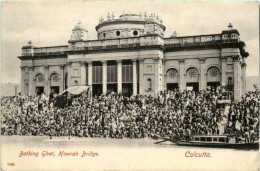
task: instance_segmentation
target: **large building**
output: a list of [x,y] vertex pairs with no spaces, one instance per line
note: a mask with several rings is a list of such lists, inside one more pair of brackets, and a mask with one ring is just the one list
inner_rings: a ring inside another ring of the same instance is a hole
[[131,14],[123,14],[117,19],[113,15],[108,15],[106,20],[100,18],[99,23],[96,27],[97,35],[97,40],[88,40],[88,31],[81,21],[73,28],[71,37],[67,45],[62,46],[40,47],[33,46],[32,42],[22,48],[22,55],[19,57],[21,61],[21,92],[30,95],[34,95],[38,92],[44,92],[48,94],[52,91],[58,93],[69,87],[79,85],[90,85],[93,94],[105,94],[112,91],[119,92],[130,95],[133,94],[148,94],[155,95],[159,92],[168,89],[174,89],[179,87],[181,91],[193,89],[197,91],[205,89],[209,86],[216,86],[220,85],[228,87],[234,94],[234,99],[238,101],[245,92],[246,65],[245,60],[248,55],[244,48],[246,44],[239,37],[239,32],[230,23],[227,29],[218,34],[187,36],[178,37],[175,31],[171,37],[164,37],[165,26],[160,18],[154,14],[147,16],[147,14]]

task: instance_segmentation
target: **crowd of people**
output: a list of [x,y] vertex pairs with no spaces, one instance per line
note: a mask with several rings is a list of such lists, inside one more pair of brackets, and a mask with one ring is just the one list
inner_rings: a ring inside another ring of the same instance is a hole
[[161,92],[157,97],[139,95],[126,97],[121,94],[112,93],[93,97],[82,96],[74,97],[71,104],[63,108],[55,107],[55,98],[49,98],[43,95],[32,97],[20,95],[14,98],[2,98],[1,103],[1,135],[27,135],[38,136],[42,135],[51,136],[72,136],[83,137],[142,138],[149,137],[154,139],[177,136],[182,137],[189,137],[193,135],[217,135],[230,134],[243,137],[247,141],[253,141],[259,137],[259,91],[249,92],[245,94],[239,102],[226,103],[227,95],[221,87],[198,91],[200,92],[188,91],[181,92],[178,90]]

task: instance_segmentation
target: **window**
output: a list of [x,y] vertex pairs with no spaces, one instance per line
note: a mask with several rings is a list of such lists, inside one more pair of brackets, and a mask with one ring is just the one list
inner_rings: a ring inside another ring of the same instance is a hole
[[116,35],[119,36],[120,36],[120,31],[116,31]]
[[103,37],[106,38],[106,33],[103,33]]
[[149,78],[147,79],[148,91],[152,90],[152,80]]
[[78,86],[78,81],[76,79],[74,82],[74,86]]
[[135,29],[135,31],[133,31],[133,35],[136,36],[138,35],[138,33]]

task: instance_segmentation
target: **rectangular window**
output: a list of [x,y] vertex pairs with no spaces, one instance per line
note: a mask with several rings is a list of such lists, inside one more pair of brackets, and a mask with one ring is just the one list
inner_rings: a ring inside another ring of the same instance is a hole
[[132,65],[123,65],[122,68],[122,83],[132,83],[133,81],[133,69]]
[[107,66],[107,83],[116,83],[117,81],[117,66]]
[[102,84],[102,66],[93,66],[93,71],[92,76],[93,84]]

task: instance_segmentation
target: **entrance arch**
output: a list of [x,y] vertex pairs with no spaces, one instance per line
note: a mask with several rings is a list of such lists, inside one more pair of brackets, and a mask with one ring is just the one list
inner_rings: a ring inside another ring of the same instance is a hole
[[209,67],[207,71],[206,78],[207,82],[207,86],[209,86],[215,89],[219,86],[220,86],[221,78],[221,74],[219,68],[215,66],[211,66],[213,67]]
[[57,94],[59,94],[59,85],[60,87],[59,82],[59,75],[56,73],[52,73],[50,76],[50,84],[51,92]]
[[40,73],[36,75],[35,78],[35,89],[36,87],[35,91],[37,95],[39,95],[44,92],[44,75]]
[[166,75],[166,83],[167,81],[166,87],[167,85],[167,90],[174,90],[178,88],[179,87],[178,80],[178,71],[176,69],[172,68],[171,68],[167,70]]
[[197,68],[193,67],[189,68],[188,68],[186,72],[186,84],[187,90],[192,90],[198,92],[199,90],[199,72]]

